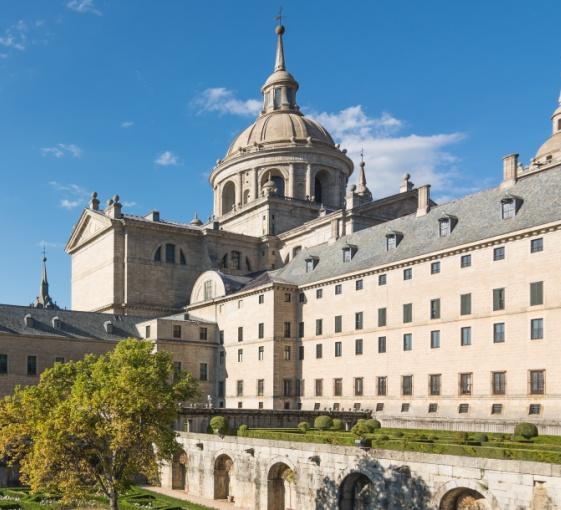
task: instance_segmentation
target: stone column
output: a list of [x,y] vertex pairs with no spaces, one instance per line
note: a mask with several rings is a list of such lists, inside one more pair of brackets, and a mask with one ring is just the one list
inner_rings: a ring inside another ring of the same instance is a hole
[[253,174],[252,185],[253,190],[252,191],[252,199],[255,200],[259,198],[258,174],[258,168],[256,167],[252,169]]
[[243,172],[239,172],[238,175],[238,182],[236,188],[236,209],[237,209],[242,206],[243,206]]
[[294,164],[290,163],[288,169],[288,184],[286,192],[286,195],[292,198],[295,198],[295,181]]
[[310,200],[312,197],[312,192],[311,171],[311,166],[309,163],[306,168],[305,190],[305,194]]

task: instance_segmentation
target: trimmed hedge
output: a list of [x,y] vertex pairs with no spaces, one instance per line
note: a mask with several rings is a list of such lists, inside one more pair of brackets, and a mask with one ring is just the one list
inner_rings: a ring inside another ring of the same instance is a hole
[[521,436],[527,439],[533,438],[538,436],[538,430],[535,424],[525,422],[521,422],[516,425],[514,433],[515,436]]
[[303,421],[298,424],[298,428],[302,433],[306,433],[310,428],[310,426],[308,422],[307,421]]
[[315,428],[321,431],[322,430],[326,430],[332,427],[333,423],[333,421],[331,417],[326,415],[321,415],[317,417],[316,417],[314,421],[314,428]]

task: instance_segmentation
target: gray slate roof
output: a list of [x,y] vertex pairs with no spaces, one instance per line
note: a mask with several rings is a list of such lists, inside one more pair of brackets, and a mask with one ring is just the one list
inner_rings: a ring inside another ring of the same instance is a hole
[[[144,317],[132,316],[118,316],[111,314],[64,310],[39,309],[21,306],[0,304],[0,335],[5,334],[35,336],[46,336],[81,339],[99,339],[117,341],[130,337],[140,337],[135,325],[148,319]],[[105,321],[111,321],[113,325],[113,330],[111,334],[106,333],[104,326]],[[33,327],[27,327],[23,319],[29,313],[33,319]],[[61,321],[61,328],[55,328],[51,325],[53,317],[59,317]]]
[[[406,216],[365,229],[344,237],[329,245],[325,244],[303,250],[288,264],[274,273],[274,278],[297,284],[305,284],[422,255],[548,223],[561,219],[561,167],[529,176],[519,181],[507,190],[496,188],[486,190],[432,208],[427,215],[418,217],[414,214]],[[520,198],[523,202],[515,217],[504,221],[501,216],[501,199],[510,194]],[[448,237],[439,237],[439,219],[446,215],[457,217],[457,224]],[[386,251],[386,234],[392,231],[400,232],[403,236],[397,248]],[[342,249],[347,243],[356,245],[358,250],[350,262],[343,263]],[[305,259],[310,256],[319,256],[319,262],[313,271],[305,273]]]

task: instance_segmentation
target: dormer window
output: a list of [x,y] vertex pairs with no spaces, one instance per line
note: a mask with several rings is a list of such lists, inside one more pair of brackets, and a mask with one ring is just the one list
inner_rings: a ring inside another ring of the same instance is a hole
[[26,314],[24,317],[24,323],[26,327],[33,327],[34,325],[34,320],[31,314]]
[[510,219],[515,217],[520,206],[523,201],[518,197],[510,195],[504,197],[501,201],[501,206],[502,218],[503,220]]
[[317,265],[318,261],[319,263],[319,258],[317,257],[309,257],[305,259],[306,269],[306,273],[313,271]]
[[439,219],[439,237],[446,237],[450,235],[454,228],[457,222],[457,218],[453,216],[449,215],[445,215]]
[[352,259],[358,248],[354,245],[347,244],[342,248],[343,256],[343,262],[350,262]]
[[113,325],[111,321],[105,321],[103,325],[106,333],[108,334],[112,334],[113,332]]
[[400,232],[394,231],[392,231],[386,234],[386,247],[387,251],[397,248],[403,236]]
[[57,316],[56,316],[52,318],[52,327],[55,329],[60,329],[61,327],[61,319]]

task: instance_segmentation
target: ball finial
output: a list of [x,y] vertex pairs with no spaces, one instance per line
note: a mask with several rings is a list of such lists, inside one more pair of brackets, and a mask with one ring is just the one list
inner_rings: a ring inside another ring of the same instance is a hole
[[280,35],[284,34],[285,30],[285,27],[282,25],[277,25],[275,29],[276,33],[279,35]]

